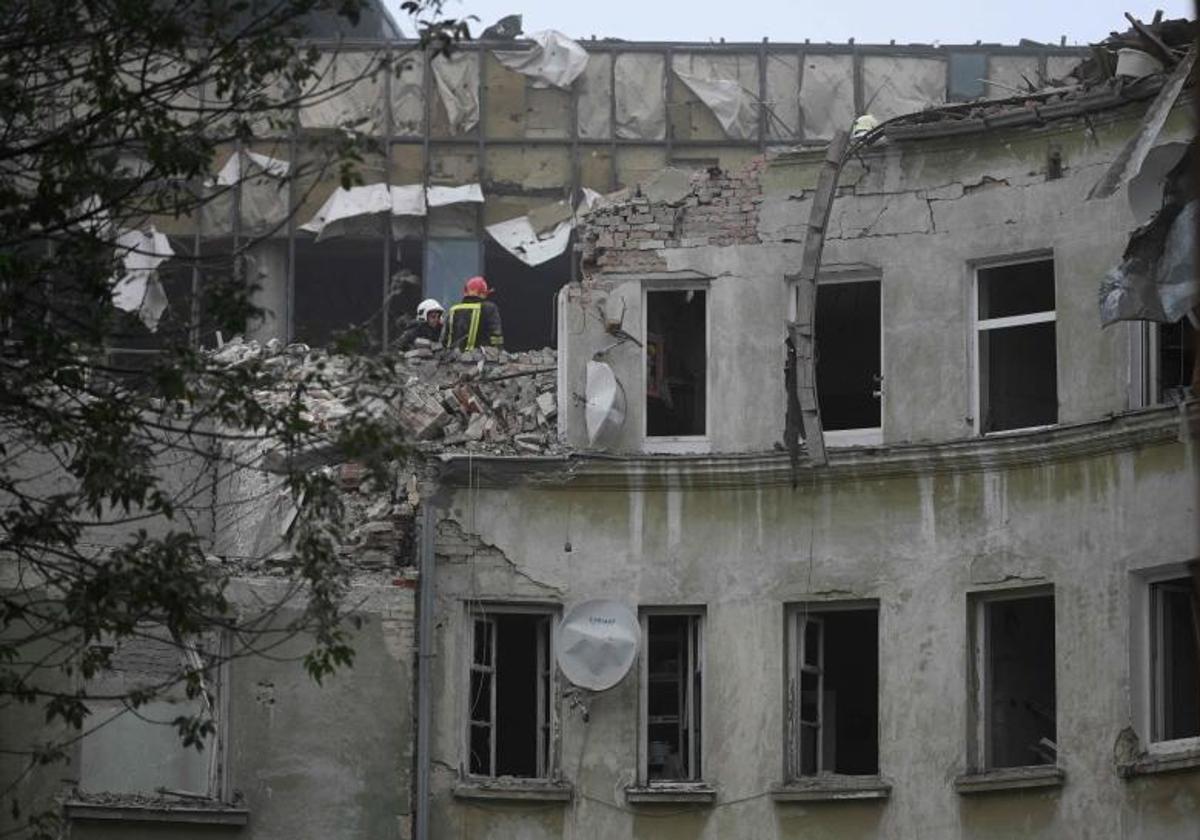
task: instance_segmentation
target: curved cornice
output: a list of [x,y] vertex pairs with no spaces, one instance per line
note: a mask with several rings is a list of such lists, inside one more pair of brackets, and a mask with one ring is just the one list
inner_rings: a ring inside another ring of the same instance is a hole
[[[940,443],[890,445],[829,450],[829,465],[815,469],[802,460],[797,476],[800,484],[821,484],[935,474],[1005,470],[1092,458],[1117,452],[1178,443],[1186,437],[1200,437],[1200,400],[1181,405],[1133,411],[1099,421],[1061,426],[1046,430]],[[792,484],[794,476],[786,452],[713,455],[614,455],[580,452],[559,456],[493,456],[459,453],[439,455],[438,479],[447,487],[510,487],[514,486],[567,487],[594,490],[723,489]]]

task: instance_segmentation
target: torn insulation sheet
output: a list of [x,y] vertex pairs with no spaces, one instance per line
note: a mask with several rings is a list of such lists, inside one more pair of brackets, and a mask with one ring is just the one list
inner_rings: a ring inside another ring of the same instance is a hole
[[584,70],[588,62],[588,54],[578,43],[559,32],[552,29],[531,34],[530,38],[535,44],[530,49],[517,51],[492,51],[495,58],[503,65],[531,79],[531,85],[536,88],[556,87],[565,90],[569,89],[574,81]]
[[124,272],[112,289],[112,299],[115,307],[126,312],[137,312],[141,320],[151,332],[156,331],[160,319],[167,306],[167,299],[157,275],[157,267],[174,254],[166,235],[151,227],[146,231],[136,230],[120,232],[116,240],[116,247],[121,256]]
[[440,98],[445,108],[452,132],[456,134],[468,133],[477,125],[479,117],[479,55],[473,52],[460,51],[450,56],[439,55],[431,61],[430,65]]
[[561,222],[541,238],[527,215],[516,218],[489,226],[486,229],[493,239],[507,251],[527,265],[536,266],[548,261],[563,253],[568,247],[573,224],[571,220]]
[[625,139],[660,140],[666,137],[665,59],[663,55],[648,53],[622,53],[616,57],[614,69],[615,93],[615,128],[617,137]]
[[754,55],[745,62],[738,62],[738,56],[709,56],[694,54],[679,54],[672,57],[672,70],[688,89],[708,107],[728,137],[738,139],[750,139],[757,136],[757,97],[747,89],[747,85],[757,86],[757,64]]

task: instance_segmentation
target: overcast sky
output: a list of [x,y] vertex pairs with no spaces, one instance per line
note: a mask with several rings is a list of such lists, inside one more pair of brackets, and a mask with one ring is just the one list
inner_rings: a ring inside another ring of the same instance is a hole
[[[838,0],[814,4],[799,0],[550,0],[446,0],[446,16],[476,15],[480,21],[471,26],[473,35],[507,14],[522,13],[525,33],[554,28],[573,38],[614,37],[629,40],[700,41],[759,41],[765,36],[780,42],[844,42],[851,38],[861,43],[973,43],[978,40],[1015,45],[1021,38],[1056,43],[1065,34],[1068,44],[1084,44],[1102,39],[1112,30],[1126,30],[1125,10],[1149,21],[1158,7],[1169,17],[1195,17],[1192,0],[1166,0],[1154,4],[1139,0],[997,0],[919,0],[913,3],[890,0]],[[398,20],[410,36],[414,30],[408,20],[397,13]],[[384,0],[397,12],[401,0]]]

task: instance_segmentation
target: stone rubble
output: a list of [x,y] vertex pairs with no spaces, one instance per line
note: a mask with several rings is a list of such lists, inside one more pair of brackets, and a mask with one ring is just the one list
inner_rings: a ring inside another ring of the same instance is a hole
[[[397,374],[394,390],[369,398],[364,407],[375,416],[392,420],[407,443],[417,449],[432,452],[461,451],[490,454],[549,454],[563,452],[557,433],[556,351],[550,348],[512,353],[495,348],[482,348],[471,351],[446,350],[419,339],[415,348],[393,357]],[[355,360],[301,344],[283,345],[275,339],[263,344],[237,337],[213,352],[212,358],[219,363],[234,366],[253,360],[260,362],[271,383],[255,395],[268,405],[290,400],[297,384],[319,371],[332,383],[329,389],[310,389],[305,395],[305,417],[319,429],[332,428],[352,411],[347,404],[353,383]]]

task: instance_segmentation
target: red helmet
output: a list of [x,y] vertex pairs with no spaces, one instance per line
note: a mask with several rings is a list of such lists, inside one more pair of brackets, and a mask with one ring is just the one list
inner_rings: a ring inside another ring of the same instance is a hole
[[470,296],[485,297],[489,295],[491,291],[484,277],[482,276],[473,276],[466,281],[464,289],[464,294]]

